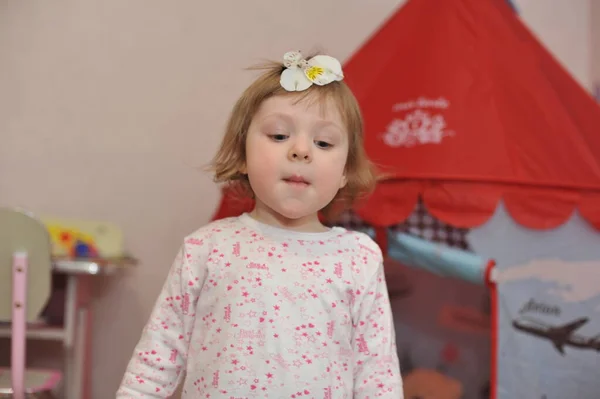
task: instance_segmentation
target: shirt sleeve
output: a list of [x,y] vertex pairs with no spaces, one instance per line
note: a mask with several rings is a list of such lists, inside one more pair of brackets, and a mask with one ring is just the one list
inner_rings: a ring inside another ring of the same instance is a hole
[[397,399],[403,399],[403,388],[395,340],[395,330],[384,273],[383,262],[380,262],[378,269],[366,284],[360,288],[355,297],[357,302],[355,308],[354,323],[355,327],[352,340],[354,351],[354,399],[378,399],[382,398]]
[[116,399],[159,398],[169,398],[177,388],[184,372],[187,359],[187,353],[195,315],[195,309],[201,285],[205,277],[205,268],[202,262],[202,270],[191,269],[189,260],[193,257],[184,243],[174,261],[147,323],[144,328],[116,395]]

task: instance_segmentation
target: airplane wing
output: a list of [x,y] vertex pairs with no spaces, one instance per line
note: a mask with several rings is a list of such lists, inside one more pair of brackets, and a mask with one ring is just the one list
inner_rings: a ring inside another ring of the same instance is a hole
[[551,329],[553,333],[561,333],[566,335],[570,335],[576,330],[589,321],[589,319],[584,317],[576,320],[563,326],[555,327]]

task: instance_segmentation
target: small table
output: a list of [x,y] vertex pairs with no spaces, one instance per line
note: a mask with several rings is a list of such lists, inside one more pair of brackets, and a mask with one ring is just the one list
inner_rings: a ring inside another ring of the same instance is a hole
[[[64,322],[62,326],[49,326],[42,322],[28,326],[27,339],[47,340],[62,342],[65,353],[64,371],[65,377],[64,391],[65,399],[91,399],[90,380],[91,353],[89,342],[92,334],[90,301],[91,303],[90,286],[91,277],[98,275],[112,275],[136,265],[138,260],[128,256],[120,258],[104,259],[75,259],[63,257],[54,257],[52,260],[53,272],[66,275],[66,293],[64,307]],[[10,337],[11,331],[10,325],[0,325],[0,337]]]

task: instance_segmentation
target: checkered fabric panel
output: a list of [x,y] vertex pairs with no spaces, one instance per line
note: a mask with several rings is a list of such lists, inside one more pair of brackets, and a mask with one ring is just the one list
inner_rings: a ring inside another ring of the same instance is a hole
[[355,213],[351,211],[346,211],[339,215],[333,223],[329,223],[330,226],[340,226],[345,228],[349,230],[364,231],[372,227],[365,222]]
[[[472,251],[467,240],[467,234],[470,229],[462,228],[458,228],[447,224],[432,216],[427,210],[423,203],[419,200],[412,214],[402,223],[391,227],[392,231],[406,233],[431,241],[440,243],[465,250]],[[351,210],[340,215],[334,225],[341,226],[351,230],[365,230],[371,227],[363,221]]]
[[393,230],[414,235],[424,239],[444,244],[449,246],[471,251],[467,238],[468,229],[455,227],[447,224],[441,221],[430,214],[423,203],[419,200],[412,214],[402,223],[392,227]]

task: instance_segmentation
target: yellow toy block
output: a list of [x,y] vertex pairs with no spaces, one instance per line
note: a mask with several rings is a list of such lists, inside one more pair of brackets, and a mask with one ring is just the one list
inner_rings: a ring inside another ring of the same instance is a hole
[[64,219],[48,217],[42,217],[41,220],[45,225],[49,233],[52,245],[52,254],[55,256],[65,256],[77,258],[116,258],[124,256],[124,241],[123,234],[120,228],[112,223],[84,220]]

